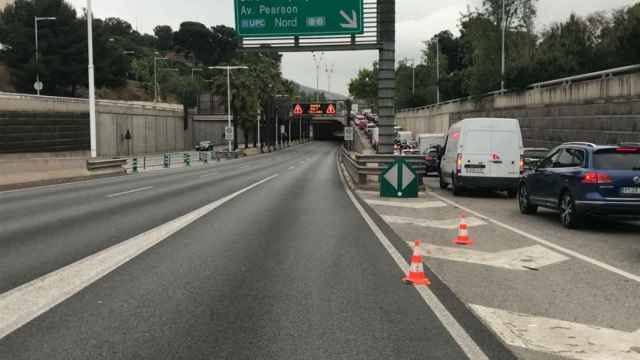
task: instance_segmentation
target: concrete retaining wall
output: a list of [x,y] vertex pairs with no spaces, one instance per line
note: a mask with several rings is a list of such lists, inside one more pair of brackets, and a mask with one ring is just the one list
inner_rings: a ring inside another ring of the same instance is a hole
[[[194,145],[202,141],[211,141],[216,145],[228,144],[225,138],[225,129],[228,123],[228,119],[227,115],[194,115],[193,122],[193,131],[194,137],[193,139]],[[238,127],[238,139],[239,143],[244,143],[244,133],[242,128]],[[250,137],[249,141],[253,141],[253,137]]]
[[477,117],[505,117],[519,119],[521,125],[526,146],[540,146],[551,147],[567,141],[585,141],[603,144],[624,142],[640,142],[640,73],[635,73],[575,83],[491,96],[475,100],[469,100],[426,107],[411,111],[399,112],[396,116],[397,125],[417,133],[434,133],[445,132],[450,125],[464,118]]
[[[193,142],[192,135],[192,123],[188,129],[184,129],[183,110],[181,105],[165,104],[156,104],[143,102],[97,101],[97,143],[99,156],[107,157],[124,156],[171,151],[179,151],[190,149]],[[36,96],[17,94],[0,93],[0,112],[19,112],[23,114],[33,114],[34,118],[43,113],[50,114],[81,114],[88,117],[88,100],[82,99]],[[127,130],[131,134],[131,139],[126,139]]]

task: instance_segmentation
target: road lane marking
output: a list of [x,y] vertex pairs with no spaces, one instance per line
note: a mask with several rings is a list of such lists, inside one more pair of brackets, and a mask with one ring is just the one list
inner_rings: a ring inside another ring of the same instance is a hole
[[94,254],[67,266],[0,295],[0,340],[80,291],[174,234],[228,202],[246,192],[277,177],[275,174],[207,205],[111,247]]
[[141,188],[140,188],[122,192],[108,195],[107,197],[110,198],[120,197],[121,196],[139,192],[147,191],[153,189],[153,186],[149,186]]
[[553,354],[563,357],[581,360],[613,359],[620,360],[640,360],[640,330],[632,333],[611,329],[534,316],[470,304],[471,309],[509,345],[535,351]]
[[[421,250],[422,254],[427,257],[453,261],[464,262],[513,270],[537,270],[543,267],[566,261],[571,258],[555,252],[541,245],[491,253],[463,248],[447,247],[423,243]],[[408,246],[413,247],[413,242],[406,242]]]
[[565,254],[584,261],[598,267],[636,282],[640,282],[640,276],[630,273],[577,252],[555,244],[549,241],[536,236],[484,215],[476,211],[472,210],[446,198],[435,193],[431,192],[430,194],[439,199],[453,206],[473,215],[506,229]]
[[214,172],[206,174],[200,176],[200,178],[205,178],[210,177],[216,175],[217,175],[220,173],[216,171],[217,172]]
[[[429,307],[469,359],[476,360],[490,360],[487,356],[465,330],[428,287],[420,286],[415,288]],[[401,270],[406,273],[410,266],[378,226],[371,218],[357,200],[351,190],[348,188],[342,173],[338,168],[339,175],[344,188],[348,196],[351,201],[382,245],[385,248]],[[341,165],[338,160],[338,167]]]
[[[405,224],[418,226],[451,230],[459,228],[460,223],[460,219],[455,219],[435,220],[414,218],[384,215],[380,215],[387,223],[398,224]],[[469,227],[475,227],[488,224],[487,223],[475,217],[466,217],[466,221]]]
[[381,200],[365,199],[366,202],[371,205],[383,206],[408,208],[417,209],[425,209],[446,207],[448,206],[445,203],[440,201],[422,201],[418,202],[414,201],[406,202]]

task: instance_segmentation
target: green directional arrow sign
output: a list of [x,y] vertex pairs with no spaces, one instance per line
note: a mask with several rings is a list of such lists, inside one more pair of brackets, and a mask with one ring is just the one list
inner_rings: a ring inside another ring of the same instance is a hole
[[314,35],[343,35],[360,34],[364,32],[363,19],[363,0],[235,0],[236,30],[243,37],[309,36]]
[[408,198],[418,198],[418,176],[415,170],[403,159],[398,159],[387,167],[380,177],[380,193],[381,197]]

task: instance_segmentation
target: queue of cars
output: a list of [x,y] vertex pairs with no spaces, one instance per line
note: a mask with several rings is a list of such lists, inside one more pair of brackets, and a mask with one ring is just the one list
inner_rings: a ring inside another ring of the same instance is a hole
[[[419,154],[424,155],[428,174],[437,172],[442,190],[451,187],[454,196],[461,196],[465,190],[475,189],[505,191],[509,197],[517,198],[520,211],[528,215],[535,214],[539,208],[557,210],[560,214],[560,221],[566,228],[575,228],[581,225],[587,217],[608,215],[640,217],[640,143],[626,143],[615,145],[598,145],[589,143],[573,142],[563,144],[551,150],[544,148],[524,148],[518,119],[477,118],[463,120],[451,126],[447,134],[420,134],[413,146]],[[396,142],[402,142],[403,138],[399,135]]]

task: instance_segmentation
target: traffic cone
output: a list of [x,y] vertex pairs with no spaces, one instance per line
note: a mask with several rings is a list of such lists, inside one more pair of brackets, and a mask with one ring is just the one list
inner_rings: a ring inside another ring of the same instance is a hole
[[458,237],[454,240],[454,244],[458,245],[469,246],[473,245],[475,243],[469,238],[468,231],[469,226],[466,221],[463,213],[461,216],[459,227]]
[[416,240],[413,255],[411,259],[411,265],[407,276],[402,279],[403,282],[407,284],[420,285],[429,286],[431,283],[429,279],[425,275],[423,267],[423,260],[420,250],[421,244],[421,240]]

